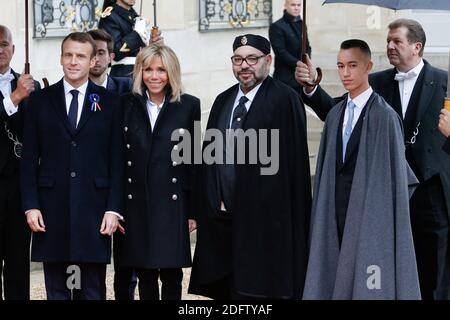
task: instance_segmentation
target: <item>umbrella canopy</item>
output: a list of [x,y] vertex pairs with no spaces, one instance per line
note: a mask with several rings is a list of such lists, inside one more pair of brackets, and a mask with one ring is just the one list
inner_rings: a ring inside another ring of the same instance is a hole
[[325,0],[322,4],[339,3],[348,3],[369,5],[373,5],[377,6],[396,10],[411,9],[419,9],[442,10],[450,10],[450,0]]

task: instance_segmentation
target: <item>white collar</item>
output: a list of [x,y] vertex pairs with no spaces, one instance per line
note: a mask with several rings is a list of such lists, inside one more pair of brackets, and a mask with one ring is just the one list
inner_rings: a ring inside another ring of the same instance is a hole
[[87,81],[79,87],[77,88],[75,88],[64,79],[63,78],[63,83],[64,87],[65,95],[69,94],[71,90],[75,90],[79,91],[80,94],[85,95],[86,93],[87,88],[88,84],[88,81]]
[[107,75],[104,81],[101,85],[103,88],[107,89],[108,80],[108,76]]
[[424,64],[423,59],[420,59],[420,62],[413,68],[406,72],[402,72],[397,69],[397,72],[400,73],[404,73],[408,74],[413,73],[417,76],[419,75],[421,71],[424,66]]
[[151,102],[150,96],[148,91],[146,91],[147,98],[147,102],[151,105],[149,106],[155,106],[160,109],[164,105],[165,99],[165,95],[164,97],[161,103],[161,104],[158,105],[152,101]]
[[12,69],[10,68],[3,74],[0,73],[0,76],[8,75],[9,74],[13,74],[12,71]]
[[252,103],[258,91],[262,84],[262,82],[261,82],[250,91],[246,94],[243,93],[240,86],[239,87],[238,94],[236,98],[236,102],[237,101],[243,96],[246,96],[249,100],[250,103]]
[[351,100],[350,95],[348,95],[347,104],[351,101],[355,104],[357,108],[363,108],[366,104],[373,92],[373,90],[369,85],[369,88],[360,94],[356,97],[352,99]]

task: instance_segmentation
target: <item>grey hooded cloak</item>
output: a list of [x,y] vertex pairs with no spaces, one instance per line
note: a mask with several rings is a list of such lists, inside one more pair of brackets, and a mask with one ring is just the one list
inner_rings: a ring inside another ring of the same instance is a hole
[[421,299],[409,214],[409,198],[412,191],[407,187],[416,184],[417,180],[406,162],[401,120],[396,113],[380,95],[373,93],[366,105],[366,111],[361,134],[358,156],[352,185],[341,247],[339,245],[335,212],[336,140],[340,117],[346,106],[346,100],[333,107],[326,120],[318,157],[311,220],[309,260],[303,298],[308,299]]

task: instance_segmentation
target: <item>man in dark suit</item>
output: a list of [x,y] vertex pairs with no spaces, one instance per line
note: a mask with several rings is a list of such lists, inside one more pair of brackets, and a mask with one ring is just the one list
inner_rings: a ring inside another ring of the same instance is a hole
[[[275,56],[275,66],[273,76],[273,78],[281,81],[291,87],[299,93],[300,88],[298,82],[295,80],[294,73],[297,61],[301,59],[302,41],[302,20],[300,15],[302,6],[301,0],[285,0],[285,8],[283,17],[270,25],[269,30],[269,36]],[[307,37],[306,44],[307,44],[306,53],[311,57],[311,48]]]
[[[113,51],[115,55],[110,74],[114,77],[132,77],[133,68],[135,63],[136,56],[142,47],[146,46],[150,39],[150,35],[147,29],[145,20],[139,16],[133,8],[136,0],[117,0],[113,6],[109,6],[104,9],[102,16],[99,22],[99,28],[104,30],[113,37],[114,43],[114,47]],[[105,1],[105,6],[107,5]]]
[[[442,147],[446,139],[437,129],[438,120],[445,96],[447,84],[447,72],[435,68],[422,58],[426,39],[425,33],[422,27],[417,21],[406,19],[398,19],[390,24],[387,39],[387,55],[390,62],[395,68],[370,74],[369,81],[374,91],[378,93],[393,107],[403,120],[407,160],[420,182],[410,201],[410,211],[422,298],[427,299],[449,299],[450,290],[449,214],[450,202],[450,162]],[[324,119],[335,102],[319,85],[317,88],[304,87],[304,101],[313,108],[320,118]],[[296,79],[302,84],[314,78],[314,70],[310,60],[307,66],[299,61],[296,71]]]
[[0,163],[0,301],[3,297],[2,290],[4,286],[4,298],[10,300],[29,300],[29,258],[30,232],[27,226],[25,217],[21,211],[19,180],[19,165],[21,153],[21,149],[23,118],[23,111],[26,107],[28,95],[33,91],[39,89],[39,83],[33,81],[33,77],[28,74],[20,75],[10,68],[10,64],[14,51],[14,47],[11,32],[6,26],[0,25]]
[[109,91],[120,94],[131,92],[132,86],[132,80],[128,77],[113,77],[108,74],[108,68],[115,56],[113,49],[114,42],[111,36],[105,31],[101,29],[97,29],[88,31],[96,43],[97,48],[95,65],[90,70],[89,75],[89,79],[96,84],[103,87]]
[[62,42],[60,61],[65,75],[62,80],[30,97],[29,106],[25,116],[23,157],[21,163],[21,179],[22,201],[28,224],[33,232],[32,261],[44,261],[44,272],[48,300],[86,299],[100,300],[106,298],[106,264],[110,262],[111,252],[111,236],[116,229],[123,209],[123,148],[120,109],[117,96],[96,85],[88,80],[90,67],[94,67],[96,47],[91,35],[76,32],[68,35]]
[[[221,132],[222,141],[205,137],[204,152],[213,148],[217,157],[223,160],[203,165],[201,186],[203,186],[201,204],[197,217],[198,225],[197,242],[190,282],[190,292],[220,299],[243,299],[266,298],[298,299],[302,296],[307,260],[307,239],[311,199],[309,161],[306,139],[306,125],[301,101],[295,91],[281,82],[270,77],[269,72],[272,60],[269,41],[261,36],[247,34],[236,38],[233,44],[233,72],[239,83],[226,90],[217,97],[211,110],[206,132]],[[264,169],[269,169],[269,163],[263,164],[261,159],[253,162],[255,155],[251,150],[259,142],[247,141],[242,148],[238,147],[237,163],[231,143],[234,129],[252,135],[253,131],[259,141],[260,149],[271,150],[271,155],[279,159],[279,167],[264,174]],[[238,162],[242,155],[247,161]],[[277,139],[273,134],[279,134]]]
[[[113,46],[113,40],[111,36],[102,29],[97,29],[88,31],[96,43],[97,48],[95,65],[90,69],[89,76],[90,80],[96,84],[105,88],[110,91],[121,95],[125,93],[131,92],[132,84],[132,80],[128,77],[112,77],[108,75],[108,67],[114,57]],[[115,300],[134,300],[135,290],[137,283],[137,278],[132,268],[121,266],[117,263],[117,246],[114,242],[113,246],[114,252],[114,284]],[[114,236],[114,241],[121,237],[121,233],[116,233]]]

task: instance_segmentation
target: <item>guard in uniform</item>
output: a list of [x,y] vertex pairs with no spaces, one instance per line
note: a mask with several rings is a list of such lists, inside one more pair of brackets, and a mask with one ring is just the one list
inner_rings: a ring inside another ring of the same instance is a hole
[[105,1],[104,9],[98,27],[103,29],[113,37],[114,43],[114,50],[115,56],[110,73],[111,77],[131,77],[132,75],[136,57],[141,48],[146,46],[150,40],[150,36],[146,26],[145,20],[141,18],[133,8],[136,0],[117,0],[113,6],[108,6],[108,1]]

